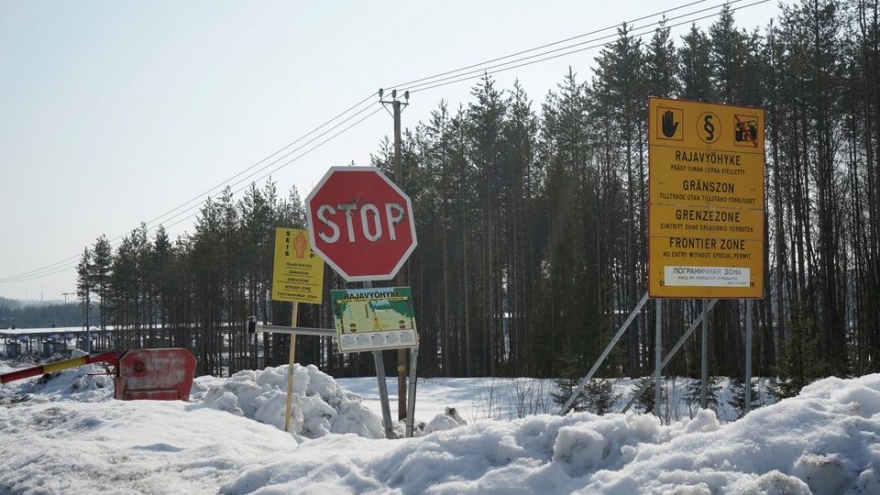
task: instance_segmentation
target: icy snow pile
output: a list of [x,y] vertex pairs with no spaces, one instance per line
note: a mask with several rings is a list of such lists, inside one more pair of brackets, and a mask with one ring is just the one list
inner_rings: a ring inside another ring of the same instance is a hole
[[[0,387],[0,493],[20,494],[106,493],[183,494],[389,494],[398,495],[507,494],[712,495],[849,495],[880,494],[880,374],[851,379],[828,378],[805,388],[800,396],[755,410],[736,422],[724,424],[710,411],[700,411],[695,417],[663,425],[656,417],[632,413],[597,416],[587,413],[563,416],[544,414],[511,421],[480,420],[467,424],[451,409],[425,427],[433,432],[417,438],[381,439],[380,418],[363,407],[359,398],[313,367],[294,367],[294,424],[302,434],[282,432],[287,366],[240,373],[230,378],[197,378],[191,402],[112,401],[112,379],[88,373],[101,367],[84,367],[55,374],[53,379],[16,382]],[[443,385],[420,391],[419,403],[435,412],[451,406],[461,411],[472,384],[438,379]]]
[[[385,438],[381,420],[377,415],[363,407],[361,397],[342,389],[336,381],[313,365],[303,366],[294,363],[293,374],[291,431],[309,438],[316,438],[332,433],[336,434],[353,433],[366,438]],[[207,377],[196,379],[190,400],[212,408],[229,412],[284,429],[286,408],[288,365],[262,370],[243,370],[223,380]]]
[[807,387],[800,396],[757,410],[735,423],[721,424],[711,410],[664,427],[654,416],[633,414],[597,416],[585,412],[564,417],[541,415],[509,422],[483,421],[407,441],[398,440],[397,447],[382,455],[350,455],[343,460],[300,450],[289,458],[255,468],[222,488],[221,493],[244,494],[260,479],[261,489],[256,493],[324,493],[314,487],[333,487],[325,493],[464,494],[607,494],[620,495],[661,494],[704,495],[715,494],[784,495],[880,494],[880,374],[850,380],[826,379]]
[[[9,392],[0,394],[0,406],[8,403],[29,401],[42,402],[70,401],[81,402],[99,402],[109,400],[113,397],[113,380],[102,363],[94,363],[45,375],[35,379],[29,379],[13,382],[4,385],[3,392]],[[0,369],[0,373],[7,373],[14,370],[5,366]],[[71,357],[79,357],[86,354],[78,350],[73,353]],[[29,363],[20,367],[38,366],[38,364]]]
[[454,408],[447,407],[444,414],[438,414],[425,426],[424,431],[425,434],[429,434],[438,431],[446,431],[467,424],[465,420],[459,415],[458,411]]
[[[291,431],[308,438],[316,438],[332,433],[337,434],[352,433],[368,438],[384,438],[384,431],[380,417],[363,406],[361,397],[344,389],[331,377],[311,365],[305,367],[295,364],[292,392]],[[247,370],[236,373],[231,378],[199,377],[194,380],[190,402],[258,421],[284,430],[287,392],[287,365],[261,370]],[[56,402],[60,401],[99,402],[112,400],[115,383],[102,363],[96,363],[51,373],[36,379],[23,380],[4,385],[4,393],[0,394],[0,405],[24,402]],[[4,373],[13,370],[4,365]],[[394,425],[402,431],[403,425]]]

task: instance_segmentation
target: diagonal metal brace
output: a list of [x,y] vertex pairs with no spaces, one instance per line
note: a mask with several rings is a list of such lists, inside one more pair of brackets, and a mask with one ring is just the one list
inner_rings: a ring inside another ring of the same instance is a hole
[[632,311],[628,317],[586,376],[581,381],[571,396],[559,412],[560,416],[566,415],[572,405],[583,389],[598,369],[626,330],[633,321],[647,301],[649,296],[647,291],[640,301]]
[[[690,326],[663,360],[660,366],[661,370],[668,364],[682,346],[703,320],[703,314],[708,314],[708,311],[711,310],[718,301],[718,299],[713,299],[708,302],[705,313],[702,313]],[[646,381],[634,394],[627,405],[623,408],[622,413],[626,413],[657,377],[656,372],[651,375],[651,379]],[[659,410],[659,404],[655,404],[655,409]]]

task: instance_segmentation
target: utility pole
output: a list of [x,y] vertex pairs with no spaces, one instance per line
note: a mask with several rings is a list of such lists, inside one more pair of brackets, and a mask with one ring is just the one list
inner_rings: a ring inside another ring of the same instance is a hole
[[[71,295],[76,295],[76,293],[74,292],[65,292],[61,294],[64,296],[64,303],[66,308],[68,301],[68,296]],[[66,324],[67,322],[66,316],[65,315],[65,323],[63,326],[69,326]]]
[[[379,95],[381,103],[386,104],[390,103],[392,107],[394,124],[394,181],[402,190],[403,186],[401,131],[401,102],[397,97],[397,90],[392,90],[390,102],[382,100],[383,90],[379,89]],[[398,353],[398,415],[398,421],[407,418],[407,398],[406,365],[407,361],[405,349],[399,348]],[[407,283],[404,271],[400,270],[394,277],[394,286],[403,286]],[[407,90],[404,94],[404,106],[408,104],[409,93]]]

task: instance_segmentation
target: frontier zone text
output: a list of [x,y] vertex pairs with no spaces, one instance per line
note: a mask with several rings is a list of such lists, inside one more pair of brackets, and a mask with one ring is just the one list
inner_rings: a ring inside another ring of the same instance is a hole
[[714,250],[718,249],[731,251],[738,250],[740,251],[745,250],[745,240],[741,239],[708,238],[686,237],[670,237],[668,247],[672,249],[689,249]]

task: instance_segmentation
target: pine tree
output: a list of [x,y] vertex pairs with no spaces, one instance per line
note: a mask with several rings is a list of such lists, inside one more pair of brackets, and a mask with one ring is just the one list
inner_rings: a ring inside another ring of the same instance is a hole
[[693,24],[690,30],[682,39],[683,43],[678,53],[679,58],[681,83],[682,91],[681,96],[686,99],[698,101],[712,101],[712,92],[709,54],[710,50],[710,43],[708,37]]
[[[580,381],[579,367],[577,365],[577,358],[567,347],[560,359],[560,365],[561,375],[553,381],[556,387],[557,392],[551,392],[550,395],[555,404],[561,407],[565,405],[571,398]],[[579,412],[588,410],[587,397],[581,392],[576,399],[572,402],[570,409]]]
[[[737,413],[737,419],[742,418],[746,413],[746,390],[745,383],[734,377],[730,382],[731,394],[729,404]],[[750,411],[761,407],[761,402],[759,393],[755,382],[751,382],[751,404]]]
[[155,303],[155,310],[157,317],[157,322],[162,332],[163,339],[168,337],[165,332],[169,317],[170,295],[170,275],[169,271],[171,262],[173,248],[164,226],[160,225],[156,231],[147,272]]
[[502,263],[510,277],[505,287],[509,325],[510,359],[508,366],[510,373],[528,372],[527,359],[531,337],[529,327],[536,304],[534,279],[539,270],[537,259],[540,244],[534,235],[534,219],[537,208],[538,184],[536,149],[537,119],[531,107],[532,103],[517,80],[507,102],[507,115],[504,128],[504,152],[503,161],[508,164],[507,171],[510,192],[506,199],[505,229],[507,241],[502,248]]
[[502,160],[504,144],[502,132],[507,111],[503,92],[496,89],[494,80],[486,74],[479,84],[472,89],[471,93],[477,101],[469,105],[467,113],[469,124],[466,128],[469,141],[470,158],[475,170],[477,201],[473,230],[481,240],[478,249],[473,249],[474,267],[478,290],[474,292],[474,303],[478,309],[476,318],[481,335],[482,352],[480,358],[483,376],[495,376],[504,358],[502,320],[499,316],[503,314],[502,279],[499,254],[502,246],[506,244],[503,216],[506,212],[502,206],[508,191]]
[[670,28],[665,27],[665,19],[656,30],[649,44],[646,59],[646,64],[648,72],[647,85],[649,95],[663,97],[676,97],[682,89],[678,78],[679,68],[679,59],[670,35]]
[[110,293],[112,257],[113,255],[109,241],[105,235],[101,235],[94,244],[92,252],[90,273],[92,281],[92,291],[97,296],[98,302],[100,329],[105,332],[110,322],[112,314],[112,309]]
[[[76,287],[77,291],[77,296],[80,301],[82,309],[82,324],[84,328],[89,329],[90,325],[89,316],[91,301],[91,296],[93,289],[92,262],[92,252],[86,247],[79,262],[76,267],[77,277]],[[87,348],[89,350],[90,344]]]
[[[632,389],[633,393],[638,393],[638,391],[644,389],[640,396],[636,400],[635,405],[636,409],[646,414],[655,414],[656,382],[651,376],[647,376],[640,379],[634,383]],[[667,399],[667,394],[664,388],[661,388],[661,394],[660,399],[663,404]]]
[[745,45],[745,35],[735,28],[732,12],[729,5],[725,4],[718,19],[709,28],[710,49],[709,56],[711,71],[711,79],[716,92],[717,100],[724,103],[743,103],[742,92],[748,88],[747,78],[744,73]]
[[819,354],[819,335],[814,329],[814,321],[809,310],[803,302],[792,303],[791,312],[791,321],[789,325],[788,339],[784,346],[784,350],[777,372],[779,380],[771,390],[775,398],[780,399],[796,396],[802,388],[825,374],[826,368]]
[[621,394],[614,393],[611,380],[603,379],[592,379],[585,387],[584,393],[585,397],[584,405],[588,411],[598,415],[604,415],[612,411],[616,405],[620,402]]
[[[690,381],[685,396],[685,402],[691,409],[695,409],[701,407],[702,384],[702,380],[696,379]],[[710,377],[706,397],[706,405],[707,409],[711,409],[717,412],[719,403],[719,397],[721,390],[720,380],[716,377]]]
[[[614,247],[619,253],[621,274],[616,282],[620,289],[619,302],[625,307],[635,307],[644,289],[643,284],[646,274],[647,248],[643,232],[647,227],[647,159],[645,147],[646,137],[647,90],[646,59],[641,40],[633,36],[630,27],[625,24],[618,29],[618,39],[602,51],[596,61],[597,66],[589,95],[593,109],[589,118],[604,119],[605,127],[602,136],[614,136],[607,151],[603,151],[597,159],[607,162],[616,175],[622,187],[620,201],[624,210],[621,226],[617,231]],[[640,376],[640,371],[648,362],[647,353],[643,351],[648,345],[647,324],[640,318],[629,329],[626,340],[627,356],[627,371],[630,376]],[[609,212],[601,211],[598,216],[604,220]]]

